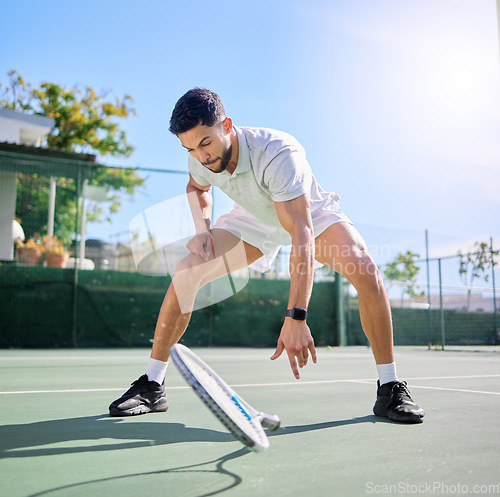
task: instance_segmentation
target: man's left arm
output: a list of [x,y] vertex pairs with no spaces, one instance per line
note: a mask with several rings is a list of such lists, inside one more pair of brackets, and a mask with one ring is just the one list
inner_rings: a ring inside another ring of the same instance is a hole
[[[292,240],[292,246],[290,258],[290,274],[291,278],[288,305],[288,309],[298,308],[307,309],[312,291],[314,271],[314,236],[308,195],[305,194],[297,198],[283,202],[275,202],[275,206],[280,222],[286,231],[290,233]],[[312,336],[305,320],[298,320],[286,316],[278,342],[276,350],[271,359],[277,359],[285,349],[294,375],[298,380],[300,376],[298,368],[306,366],[310,352],[314,363],[316,361],[316,353]]]

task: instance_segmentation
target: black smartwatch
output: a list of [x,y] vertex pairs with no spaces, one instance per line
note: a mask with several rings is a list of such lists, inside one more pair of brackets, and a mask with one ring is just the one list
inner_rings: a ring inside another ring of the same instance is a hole
[[285,315],[286,317],[290,317],[295,320],[299,320],[303,321],[306,320],[307,314],[307,310],[302,308],[292,308],[294,309],[289,309],[287,310]]

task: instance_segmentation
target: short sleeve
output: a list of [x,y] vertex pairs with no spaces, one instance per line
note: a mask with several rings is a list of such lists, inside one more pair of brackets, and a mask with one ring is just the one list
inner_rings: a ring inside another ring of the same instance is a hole
[[273,201],[278,202],[282,202],[292,200],[301,196],[310,191],[312,180],[312,172],[306,158],[305,153],[301,148],[293,146],[286,146],[274,154],[265,170],[263,178],[264,187],[268,190]]
[[195,159],[190,155],[188,157],[188,169],[195,182],[202,186],[207,186],[211,184],[204,174],[204,167]]

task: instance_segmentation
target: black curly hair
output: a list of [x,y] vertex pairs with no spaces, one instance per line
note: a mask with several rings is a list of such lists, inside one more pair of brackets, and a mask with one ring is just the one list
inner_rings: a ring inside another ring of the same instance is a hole
[[214,126],[225,119],[225,109],[219,96],[214,92],[210,90],[201,88],[193,88],[183,95],[177,102],[171,115],[169,130],[176,135],[186,132],[200,124],[210,126]]

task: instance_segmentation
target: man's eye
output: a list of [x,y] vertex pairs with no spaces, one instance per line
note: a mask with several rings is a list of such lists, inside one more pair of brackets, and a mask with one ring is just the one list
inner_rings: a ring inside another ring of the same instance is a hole
[[211,142],[206,143],[202,144],[203,147],[207,146],[211,144]]

